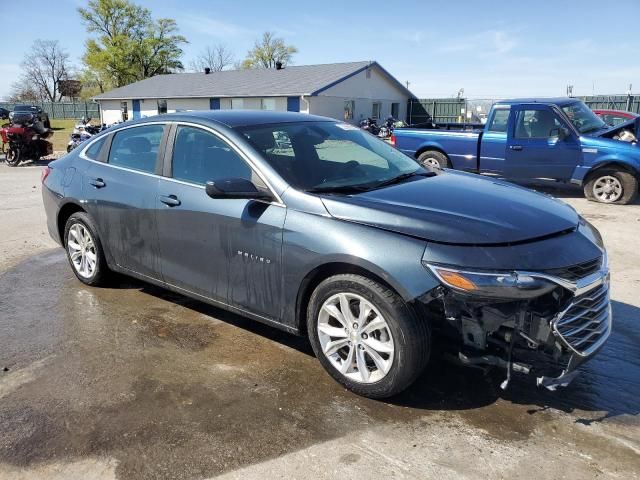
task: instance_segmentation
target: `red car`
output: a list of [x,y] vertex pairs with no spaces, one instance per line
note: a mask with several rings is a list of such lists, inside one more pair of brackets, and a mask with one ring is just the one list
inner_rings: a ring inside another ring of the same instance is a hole
[[628,121],[637,118],[640,114],[631,112],[618,110],[598,109],[593,109],[594,113],[602,119],[606,123],[611,126],[616,126],[620,124]]

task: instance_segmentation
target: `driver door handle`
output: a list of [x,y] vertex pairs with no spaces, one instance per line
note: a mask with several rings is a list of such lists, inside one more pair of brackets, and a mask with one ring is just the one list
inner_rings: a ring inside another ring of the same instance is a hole
[[523,146],[521,145],[511,145],[508,147],[512,150],[519,151],[523,150]]
[[178,206],[181,204],[180,200],[178,199],[176,195],[170,195],[166,196],[164,195],[159,196],[160,200],[160,201],[166,205],[171,207]]
[[102,178],[95,178],[89,181],[90,184],[97,188],[102,188],[106,186],[106,184],[103,180]]

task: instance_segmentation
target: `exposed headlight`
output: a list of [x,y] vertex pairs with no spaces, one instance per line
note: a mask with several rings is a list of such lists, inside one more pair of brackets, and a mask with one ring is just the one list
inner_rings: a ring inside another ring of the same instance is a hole
[[544,279],[511,271],[505,272],[491,272],[460,270],[446,266],[424,263],[443,284],[458,292],[475,296],[508,299],[525,299],[537,297],[549,292],[558,286],[554,283]]

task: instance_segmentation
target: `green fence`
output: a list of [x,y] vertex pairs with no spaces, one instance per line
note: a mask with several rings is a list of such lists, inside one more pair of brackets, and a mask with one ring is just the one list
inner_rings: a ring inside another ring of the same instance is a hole
[[592,109],[606,109],[630,111],[636,113],[640,113],[640,97],[636,97],[632,95],[598,95],[592,96],[575,97],[583,101]]
[[[39,106],[48,114],[51,119],[79,119],[83,116],[86,118],[90,117],[96,119],[100,119],[100,109],[98,103],[90,102],[43,102],[37,101],[35,102],[22,102],[17,104],[26,104]],[[0,103],[0,107],[5,108],[12,111],[16,103]]]
[[466,100],[462,98],[441,98],[439,99],[415,99],[409,100],[407,112],[407,122],[410,124],[416,124],[428,121],[430,118],[437,123],[447,123],[464,122],[466,117]]

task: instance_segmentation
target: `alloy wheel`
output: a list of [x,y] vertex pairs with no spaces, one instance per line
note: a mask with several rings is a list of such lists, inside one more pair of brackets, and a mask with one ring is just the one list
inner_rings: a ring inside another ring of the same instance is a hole
[[424,158],[423,164],[424,166],[428,166],[437,168],[441,168],[441,166],[438,160],[439,159],[437,159],[433,157],[429,157],[425,159]]
[[621,197],[623,193],[623,188],[621,182],[616,177],[609,175],[598,178],[593,185],[593,194],[600,202],[607,203],[612,203],[618,201]]
[[328,298],[321,307],[318,317],[317,328],[320,345],[323,353],[333,366],[344,376],[359,383],[374,383],[385,377],[391,368],[394,358],[394,343],[390,328],[383,315],[370,301],[359,295],[345,292],[336,294]]
[[88,229],[82,223],[75,223],[69,228],[67,239],[67,248],[73,267],[80,276],[84,278],[91,278],[96,270],[97,257],[95,243]]

